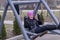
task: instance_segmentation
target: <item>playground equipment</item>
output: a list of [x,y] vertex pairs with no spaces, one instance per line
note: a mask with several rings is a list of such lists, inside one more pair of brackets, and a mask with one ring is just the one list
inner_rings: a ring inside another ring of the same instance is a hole
[[[6,4],[2,17],[0,25],[0,31],[1,33],[2,25],[3,25],[6,14],[8,7],[9,5],[13,11],[15,17],[18,23],[19,27],[21,30],[25,39],[26,40],[32,40],[28,37],[27,33],[35,35],[38,35],[36,33],[32,33],[27,31],[25,31],[24,26],[22,24],[20,17],[19,17],[17,12],[14,6],[14,4],[17,5],[26,5],[24,4],[28,5],[26,4],[32,4],[36,3],[36,5],[34,11],[34,16],[35,16],[39,7],[40,3],[41,3],[45,6],[51,17],[55,23],[56,27],[60,26],[59,25],[59,21],[58,20],[50,9],[46,2],[44,1],[46,0],[40,0],[36,1],[38,0],[34,1],[18,1],[6,0]],[[58,33],[55,31],[50,31],[52,32],[60,35],[60,33]]]

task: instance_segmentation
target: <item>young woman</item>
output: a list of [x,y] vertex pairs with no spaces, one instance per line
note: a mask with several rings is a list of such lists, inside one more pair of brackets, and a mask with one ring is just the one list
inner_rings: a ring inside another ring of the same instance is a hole
[[32,32],[36,33],[40,33],[48,30],[52,30],[57,29],[55,25],[51,27],[52,26],[45,25],[47,26],[41,27],[40,27],[38,23],[39,21],[41,25],[43,23],[40,21],[35,19],[34,16],[33,11],[28,11],[27,14],[28,18],[25,20],[24,24],[25,28],[27,28]]

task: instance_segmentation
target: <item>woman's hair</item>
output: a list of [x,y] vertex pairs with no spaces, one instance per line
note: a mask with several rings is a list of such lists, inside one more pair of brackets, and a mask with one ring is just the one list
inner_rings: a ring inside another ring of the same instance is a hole
[[27,16],[34,15],[33,12],[34,11],[28,11],[27,14]]

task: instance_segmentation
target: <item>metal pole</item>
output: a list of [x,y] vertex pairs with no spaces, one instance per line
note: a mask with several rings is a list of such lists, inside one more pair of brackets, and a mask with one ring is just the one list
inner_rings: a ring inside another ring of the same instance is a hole
[[40,2],[36,5],[35,4],[34,14],[34,18],[37,12],[41,1],[38,1]]
[[58,32],[54,30],[49,32],[60,35],[60,29],[59,32]]
[[46,0],[41,0],[41,1],[46,8],[52,18],[58,27],[59,24],[59,21],[58,20],[50,9],[46,2],[44,1]]
[[13,3],[12,2],[11,0],[8,0],[9,4],[10,4],[11,8],[13,11],[16,19],[18,23],[19,27],[21,30],[25,38],[25,40],[30,40],[28,37],[28,36],[24,28],[24,26],[23,26],[19,16],[18,15]]
[[8,6],[9,5],[7,1],[5,7],[1,20],[0,27],[0,34],[2,29],[2,28],[4,21],[6,14],[8,7]]
[[23,5],[28,4],[39,3],[39,1],[12,1],[12,3],[16,5],[16,4]]

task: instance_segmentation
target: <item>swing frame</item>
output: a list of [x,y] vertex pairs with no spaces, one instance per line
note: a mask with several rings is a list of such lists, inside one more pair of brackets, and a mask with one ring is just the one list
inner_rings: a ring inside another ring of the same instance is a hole
[[[34,11],[34,16],[35,16],[38,10],[40,3],[42,3],[46,8],[49,14],[55,23],[55,24],[58,28],[59,24],[59,21],[58,20],[50,9],[46,2],[45,1],[45,0],[33,1],[18,1],[6,0],[6,3],[4,11],[2,17],[0,24],[0,34],[2,29],[2,28],[5,18],[8,8],[8,6],[10,6],[13,12],[19,26],[19,27],[21,30],[25,39],[26,40],[32,40],[28,37],[27,33],[28,33],[32,34],[37,35],[37,34],[26,31],[25,30],[24,26],[22,25],[21,18],[19,17],[17,12],[14,6],[14,4],[17,5],[23,5],[27,4],[25,5],[30,4],[36,3],[36,5]],[[60,35],[60,33],[55,32],[57,31],[52,31],[52,32]]]

